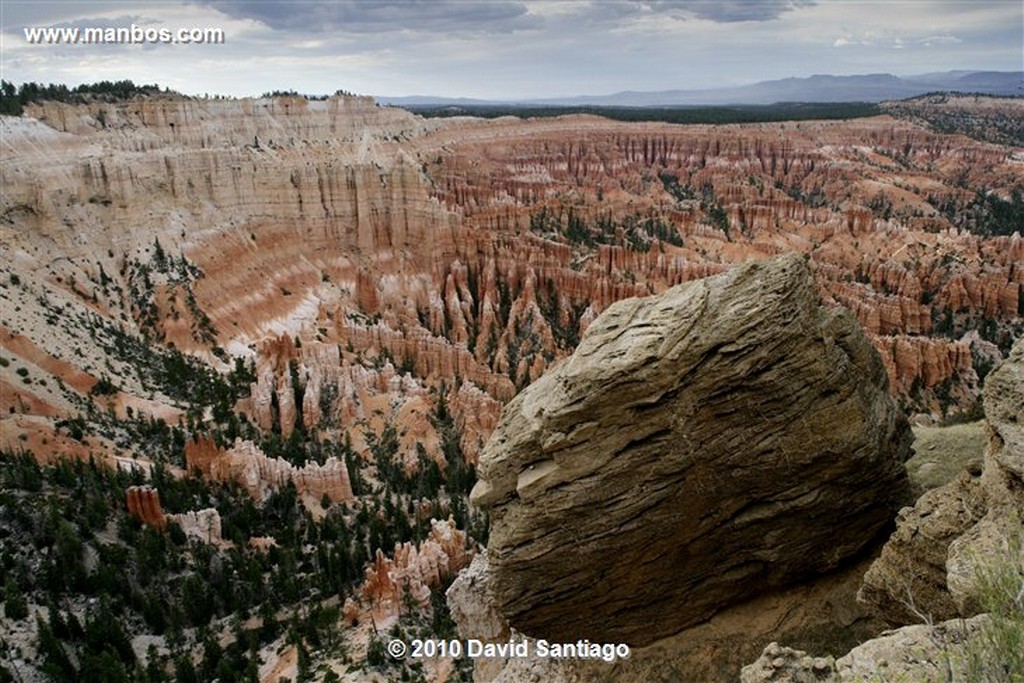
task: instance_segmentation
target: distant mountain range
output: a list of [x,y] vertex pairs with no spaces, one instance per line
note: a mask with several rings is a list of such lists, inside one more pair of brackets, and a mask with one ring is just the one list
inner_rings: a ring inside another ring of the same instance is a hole
[[874,102],[912,97],[935,91],[953,91],[1002,95],[1024,96],[1024,72],[968,71],[950,71],[901,77],[886,73],[844,76],[821,75],[765,81],[749,85],[729,88],[695,90],[625,91],[608,95],[516,100],[490,100],[425,96],[399,97],[377,97],[380,103],[401,106],[477,106],[500,105],[543,106],[599,106],[628,107],[773,104],[780,102]]

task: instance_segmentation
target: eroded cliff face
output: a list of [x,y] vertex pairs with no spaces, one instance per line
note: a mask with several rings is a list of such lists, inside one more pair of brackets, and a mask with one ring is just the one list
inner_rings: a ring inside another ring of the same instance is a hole
[[322,464],[308,463],[302,467],[297,467],[281,458],[269,458],[252,442],[238,439],[230,449],[222,450],[208,440],[201,439],[185,444],[185,455],[188,471],[194,470],[216,482],[225,483],[235,483],[241,486],[257,501],[262,502],[272,493],[288,484],[294,485],[296,491],[308,505],[317,504],[324,498],[334,503],[351,502],[354,498],[346,465],[332,456]]
[[[428,388],[474,386],[494,400],[481,408],[488,415],[573,349],[586,325],[612,302],[724,271],[737,262],[793,251],[809,255],[818,290],[828,302],[851,308],[882,355],[893,391],[915,409],[933,413],[971,408],[991,359],[960,338],[972,328],[1007,350],[1011,331],[1020,328],[1024,251],[1019,235],[984,237],[950,227],[956,208],[969,212],[981,187],[1003,198],[1021,184],[1022,162],[1012,149],[934,133],[883,117],[863,121],[711,127],[616,123],[593,117],[429,121],[358,98],[233,101],[159,97],[118,104],[37,105],[22,119],[4,118],[3,230],[8,273],[23,283],[9,288],[5,326],[97,381],[104,372],[130,379],[134,373],[117,355],[76,348],[98,320],[155,339],[224,367],[212,350],[259,365],[252,415],[264,430],[273,422],[287,435],[299,413],[306,426],[361,409],[319,389],[347,373],[351,384],[376,381],[343,367],[391,364]],[[14,411],[74,413],[53,391],[11,380],[21,399]],[[298,361],[308,406],[297,406],[288,366]],[[466,425],[466,446],[486,440],[489,420]],[[282,357],[281,337],[307,344]],[[134,396],[148,393],[126,378],[123,390]]]

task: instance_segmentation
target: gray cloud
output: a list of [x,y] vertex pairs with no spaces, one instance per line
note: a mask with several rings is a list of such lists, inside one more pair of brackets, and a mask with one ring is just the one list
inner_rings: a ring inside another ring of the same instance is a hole
[[816,0],[633,0],[655,11],[679,13],[719,23],[730,23],[754,21],[759,22],[774,20],[786,13],[802,7],[816,5]]
[[123,15],[125,16],[94,18],[80,18],[68,21],[61,21],[49,25],[56,28],[79,28],[100,27],[104,28],[111,27],[127,27],[134,24],[140,26],[159,24],[165,23],[159,19],[146,17],[141,15]]
[[92,2],[86,3],[70,1],[32,2],[13,0],[6,0],[0,4],[0,22],[5,30],[18,29],[28,26],[49,26],[59,22],[63,24],[86,13],[94,15],[107,11],[115,11],[125,7],[125,2]]
[[530,13],[522,2],[510,1],[412,0],[306,0],[298,2],[272,3],[255,0],[201,0],[202,4],[206,4],[232,17],[258,20],[273,29],[309,32],[337,31],[355,33],[380,33],[407,30],[425,32],[464,32],[505,33],[517,30],[539,27],[543,21]]
[[[371,0],[272,2],[253,0],[85,0],[79,1],[0,0],[1,56],[6,80],[79,83],[102,79],[160,83],[184,92],[249,95],[280,88],[312,93],[332,92],[338,88],[390,96],[424,94],[512,99],[679,88],[711,88],[814,73],[842,74],[888,72],[903,75],[953,69],[1019,70],[1022,14],[1020,1],[886,0],[886,12],[878,13],[879,0],[819,0],[814,11],[801,11],[804,0],[719,1],[675,0],[448,0],[423,1]],[[22,36],[22,26],[99,26],[156,23],[169,27],[223,27],[228,37],[226,44],[205,46],[155,45],[29,45]]]

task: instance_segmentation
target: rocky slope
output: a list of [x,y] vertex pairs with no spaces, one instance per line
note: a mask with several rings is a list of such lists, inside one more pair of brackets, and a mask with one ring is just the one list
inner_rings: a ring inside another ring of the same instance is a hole
[[743,669],[742,682],[793,681],[854,682],[880,680],[946,681],[951,680],[1016,680],[1024,670],[1018,641],[1024,632],[1024,477],[1024,429],[1024,341],[1018,341],[1007,360],[991,374],[985,388],[985,404],[989,435],[983,470],[964,473],[959,479],[922,496],[913,507],[901,511],[896,530],[866,574],[857,599],[886,622],[904,626],[863,643],[842,657],[817,657],[772,643],[757,661]]
[[[880,617],[896,624],[913,623],[925,615],[932,619],[941,620],[976,614],[980,605],[973,582],[977,564],[995,556],[1024,533],[1024,376],[1024,342],[1018,342],[1005,362],[989,376],[985,392],[985,405],[989,436],[983,470],[963,473],[956,481],[926,494],[912,507],[901,511],[896,531],[866,575],[859,598]],[[1024,548],[1017,547],[1018,561],[1024,567]]]

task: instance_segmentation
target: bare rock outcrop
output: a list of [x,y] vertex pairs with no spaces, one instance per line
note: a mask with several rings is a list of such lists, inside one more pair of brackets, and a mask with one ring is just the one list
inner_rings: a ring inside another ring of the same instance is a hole
[[535,382],[505,407],[501,422],[483,451],[473,501],[489,510],[491,526],[488,548],[494,596],[513,627],[529,635],[565,641],[581,638],[643,645],[705,620],[724,607],[831,570],[869,545],[909,493],[903,462],[909,454],[910,428],[887,394],[884,366],[849,313],[822,307],[802,257],[790,256],[741,266],[723,275],[677,287],[658,296],[613,303],[589,328],[573,356]]
[[188,470],[198,469],[203,475],[220,482],[234,481],[244,487],[255,500],[262,501],[274,491],[289,482],[293,482],[299,494],[316,501],[326,496],[333,502],[348,502],[354,499],[346,464],[334,457],[330,457],[322,464],[311,462],[299,468],[281,458],[269,458],[251,441],[237,439],[233,447],[224,451],[207,439],[200,438],[186,444],[185,455]]
[[947,587],[946,568],[949,545],[979,521],[985,512],[984,492],[976,476],[963,472],[949,485],[925,493],[913,506],[901,510],[897,519],[897,529],[887,542],[880,559],[874,563],[865,576],[858,598],[866,607],[891,624],[908,624],[920,622],[922,615],[942,620],[956,616],[957,609]]
[[[396,546],[392,557],[387,557],[379,548],[373,561],[365,571],[365,579],[360,592],[374,623],[380,627],[397,619],[407,601],[420,606],[429,606],[431,589],[440,585],[444,579],[469,565],[473,555],[466,548],[466,534],[456,528],[452,518],[444,521],[433,519],[428,537],[418,546],[408,542]],[[350,622],[358,621],[361,614],[360,605],[353,602],[346,607]]]
[[224,543],[222,536],[222,524],[219,512],[214,507],[166,516],[168,520],[176,523],[182,530],[187,538],[192,538],[213,545],[219,545]]
[[158,491],[151,486],[145,485],[129,487],[126,491],[126,504],[128,512],[145,525],[161,530],[166,527],[167,519],[161,505]]
[[801,650],[781,646],[774,642],[768,645],[758,660],[742,669],[739,683],[871,683],[875,681],[912,681],[916,683],[943,683],[954,680],[972,680],[970,649],[975,641],[984,637],[983,632],[992,623],[989,615],[979,615],[968,619],[954,619],[935,624],[917,624],[887,632],[860,645],[838,659],[831,657],[814,657]]
[[739,683],[814,683],[833,682],[835,678],[835,660],[831,657],[814,657],[802,651],[787,647],[780,646],[776,641],[767,646],[758,660],[742,669]]
[[911,681],[922,683],[944,683],[951,680],[971,680],[968,673],[972,661],[966,653],[973,639],[979,638],[991,622],[989,615],[980,615],[967,619],[956,619],[934,624],[920,624],[904,627],[881,635],[864,643],[836,660],[837,679],[842,683],[865,683],[878,680]]
[[[923,616],[938,620],[975,614],[981,609],[975,596],[974,580],[977,562],[1003,554],[1024,536],[1024,345],[1024,340],[1018,340],[1006,361],[988,375],[984,392],[984,402],[989,432],[989,441],[981,474],[963,473],[954,481],[921,497],[913,507],[901,510],[895,532],[883,549],[882,553],[865,575],[858,599],[875,614],[892,624],[918,623]],[[1017,547],[1018,561],[1024,567],[1024,549]]]
[[221,533],[221,519],[219,513],[214,507],[177,514],[167,514],[163,511],[158,490],[150,485],[130,486],[126,491],[126,504],[128,512],[144,524],[160,531],[166,530],[169,522],[177,524],[188,538],[193,538],[209,544],[220,544],[224,542]]
[[971,659],[964,654],[969,643],[990,623],[989,615],[979,615],[969,619],[954,619],[935,624],[917,624],[887,632],[858,646],[836,661],[837,680],[843,683],[857,683],[881,680],[903,680],[924,683],[942,683],[953,680],[972,680],[967,674]]

